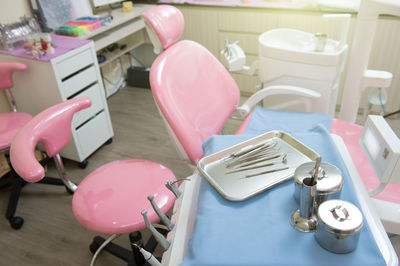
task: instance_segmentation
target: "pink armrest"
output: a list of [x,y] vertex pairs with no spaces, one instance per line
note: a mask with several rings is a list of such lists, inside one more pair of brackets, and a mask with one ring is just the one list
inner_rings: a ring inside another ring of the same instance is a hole
[[12,165],[19,176],[29,182],[36,182],[41,180],[45,174],[43,168],[34,156],[34,151],[38,142],[42,142],[49,157],[51,157],[55,155],[68,144],[71,136],[71,123],[73,115],[77,112],[90,106],[91,103],[89,98],[78,98],[66,101],[51,107],[41,112],[28,122],[18,133],[11,144],[10,155]]
[[22,63],[14,62],[0,62],[0,89],[5,89],[14,87],[13,86],[13,81],[12,76],[13,72],[19,72],[24,71],[27,69],[27,65]]

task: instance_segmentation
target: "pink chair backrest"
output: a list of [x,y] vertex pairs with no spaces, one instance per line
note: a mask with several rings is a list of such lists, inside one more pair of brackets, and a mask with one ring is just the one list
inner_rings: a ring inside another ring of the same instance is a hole
[[182,13],[176,8],[172,6],[166,5],[160,5],[149,9],[143,12],[142,16],[154,31],[157,35],[160,41],[163,48],[165,49],[177,42],[181,36],[183,32],[184,28],[184,18]]
[[10,155],[12,165],[16,172],[24,179],[29,182],[36,182],[41,180],[45,175],[44,170],[35,157],[34,152],[36,146],[39,141],[43,144],[49,157],[51,157],[55,155],[68,144],[71,136],[71,123],[74,113],[91,106],[90,98],[77,98],[66,101],[51,107],[43,111],[30,120],[18,133],[11,144]]
[[[218,134],[227,120],[236,108],[238,104],[240,96],[239,88],[227,70],[206,48],[195,42],[186,40],[172,44],[157,57],[150,70],[150,84],[157,105],[172,131],[191,161],[195,164],[203,155],[201,145],[205,139],[214,134]],[[154,10],[168,18],[175,14],[181,14],[179,10],[171,6],[157,6],[146,11],[148,15]],[[162,19],[156,15],[157,21],[149,24],[162,24]],[[169,39],[168,36],[159,36],[160,39]],[[149,15],[145,19],[153,18]],[[159,34],[168,34],[168,32],[163,32]]]
[[27,65],[22,63],[14,62],[0,62],[0,89],[4,89],[11,88],[14,86],[12,76],[13,72],[19,72],[24,71],[27,69]]

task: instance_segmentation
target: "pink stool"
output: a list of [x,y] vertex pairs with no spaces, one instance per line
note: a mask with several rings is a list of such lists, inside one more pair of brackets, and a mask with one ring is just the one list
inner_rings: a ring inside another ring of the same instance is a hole
[[[29,114],[17,111],[17,107],[11,89],[13,86],[13,73],[25,71],[28,69],[26,64],[15,62],[0,62],[0,90],[4,90],[7,96],[13,112],[0,113],[0,152],[5,152],[7,158],[12,141],[17,132],[33,117]],[[11,173],[9,177],[1,180],[2,182],[1,187],[11,185],[11,192],[6,212],[6,217],[9,221],[11,226],[16,229],[18,229],[23,225],[23,220],[20,216],[15,216],[16,209],[18,202],[20,190],[22,186],[22,180],[16,176],[11,164]]]
[[[153,196],[152,202],[165,214],[174,205],[175,195],[166,186],[167,182],[177,182],[174,174],[166,167],[153,161],[142,159],[126,159],[112,162],[101,167],[89,174],[79,185],[75,190],[72,201],[73,212],[78,222],[88,229],[103,234],[113,234],[106,241],[100,237],[95,237],[90,247],[91,252],[96,252],[93,261],[102,248],[130,263],[141,264],[145,262],[138,250],[133,244],[141,239],[139,230],[146,228],[145,215],[150,223],[154,223],[160,219],[147,196]],[[11,150],[11,161],[17,173],[28,182],[39,182],[44,176],[44,169],[35,157],[33,152],[38,142],[42,142],[48,155],[55,158],[60,176],[65,184],[69,186],[70,182],[67,176],[58,153],[70,140],[71,132],[71,121],[74,114],[79,111],[90,106],[90,98],[77,98],[59,104],[45,110],[34,117],[17,135],[12,143]],[[129,251],[109,242],[117,236],[129,232],[133,252]],[[152,247],[145,246],[149,249],[155,249],[153,237],[151,243]]]

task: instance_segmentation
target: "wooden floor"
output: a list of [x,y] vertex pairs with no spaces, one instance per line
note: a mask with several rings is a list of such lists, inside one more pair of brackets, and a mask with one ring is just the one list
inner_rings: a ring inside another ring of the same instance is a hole
[[[85,229],[74,219],[71,208],[71,197],[64,188],[38,184],[30,184],[24,187],[17,210],[17,214],[25,219],[25,225],[19,230],[11,229],[8,223],[4,218],[0,219],[0,265],[89,265],[92,255],[88,248],[92,238],[95,234]],[[80,169],[75,162],[67,161],[65,166],[74,182],[78,183],[90,172],[100,166],[111,161],[130,157],[151,159],[160,162],[172,170],[178,178],[183,178],[191,174],[189,167],[178,158],[177,154],[168,137],[162,121],[154,104],[150,90],[146,89],[127,87],[108,99],[109,107],[115,135],[111,144],[102,147],[89,158],[89,166],[85,169]],[[95,265],[127,265],[120,260],[106,253],[101,253]],[[0,196],[1,215],[4,215],[9,195],[9,189],[1,189]],[[127,236],[122,236],[114,242],[129,248]],[[238,123],[231,120],[228,126],[227,133],[232,133]],[[50,166],[49,175],[55,176],[54,168]]]

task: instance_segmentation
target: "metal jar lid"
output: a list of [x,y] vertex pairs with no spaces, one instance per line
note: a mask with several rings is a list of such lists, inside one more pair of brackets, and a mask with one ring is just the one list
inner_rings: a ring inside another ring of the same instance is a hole
[[[330,194],[335,193],[341,189],[343,185],[343,177],[340,170],[335,166],[326,162],[322,162],[319,169],[317,186],[317,190],[319,195],[324,194]],[[296,184],[301,185],[303,181],[303,179],[308,177],[313,176],[314,171],[315,167],[315,162],[308,162],[303,164],[296,168],[294,175],[294,180]]]
[[361,212],[356,206],[349,202],[341,200],[329,200],[322,203],[321,204],[318,209],[318,220],[320,228],[335,234],[343,236],[344,235],[353,235],[358,233],[362,229],[363,223],[363,217]]

